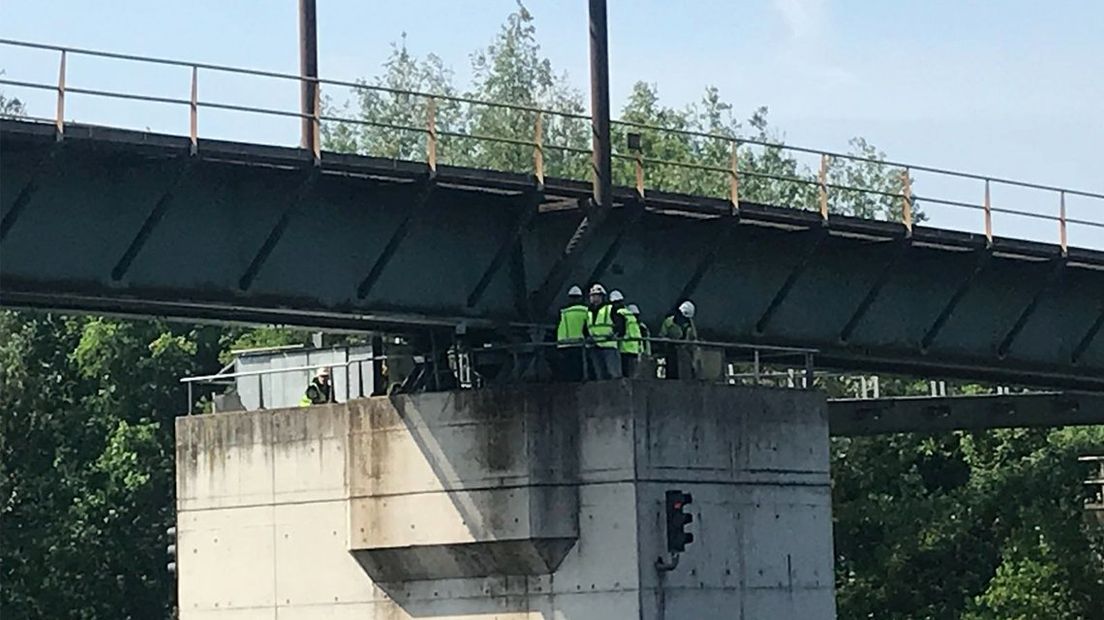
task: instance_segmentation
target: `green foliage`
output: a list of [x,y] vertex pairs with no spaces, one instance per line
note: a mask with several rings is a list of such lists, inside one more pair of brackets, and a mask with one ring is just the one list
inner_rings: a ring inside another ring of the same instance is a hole
[[1075,458],[1080,454],[1104,450],[1104,427],[1078,430],[1003,430],[934,436],[912,435],[834,439],[832,455],[838,599],[840,618],[968,618],[972,620],[1007,618],[1092,618],[1104,602],[1104,562],[1099,527],[1087,523],[1079,492],[1085,473]]
[[[25,115],[25,107],[20,99],[6,96],[0,93],[0,118],[7,117],[20,117]],[[0,75],[4,75],[4,71],[0,71]]]
[[292,345],[305,345],[311,343],[311,335],[308,331],[272,326],[263,326],[254,328],[237,328],[228,330],[220,337],[220,345],[222,350],[219,356],[219,362],[225,365],[233,359],[235,351]]
[[119,321],[100,318],[75,318],[46,314],[1,312],[0,317],[0,437],[0,551],[2,555],[0,607],[8,618],[164,618],[171,607],[173,581],[165,569],[165,529],[173,520],[173,419],[186,408],[180,376],[211,368],[219,352],[219,329],[168,325],[153,321]]

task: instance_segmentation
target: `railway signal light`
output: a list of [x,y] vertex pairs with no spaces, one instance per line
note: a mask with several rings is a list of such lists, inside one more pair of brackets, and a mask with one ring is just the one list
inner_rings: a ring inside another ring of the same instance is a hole
[[692,504],[692,495],[678,490],[668,490],[665,494],[666,528],[667,540],[667,551],[674,553],[683,552],[686,546],[694,541],[694,535],[686,530],[686,526],[693,522],[693,515],[685,511],[687,505]]
[[166,529],[166,533],[167,537],[170,541],[166,548],[168,559],[166,567],[169,573],[175,575],[177,571],[177,530],[175,526],[173,526]]

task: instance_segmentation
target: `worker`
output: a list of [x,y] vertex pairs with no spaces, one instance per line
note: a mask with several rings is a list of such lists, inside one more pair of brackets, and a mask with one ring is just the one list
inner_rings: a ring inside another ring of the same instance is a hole
[[642,347],[641,354],[644,356],[650,356],[652,351],[650,330],[647,325],[640,317],[640,308],[635,304],[629,304],[628,309],[637,319],[638,327],[640,331],[640,336]]
[[306,389],[304,394],[299,403],[300,406],[303,407],[331,402],[332,395],[331,374],[329,368],[325,367],[319,369],[314,377]]
[[587,354],[583,346],[584,330],[588,316],[588,308],[584,302],[582,289],[576,285],[569,288],[567,304],[561,309],[556,336],[557,344],[557,374],[559,379],[565,381],[581,381],[584,377],[583,369],[584,367],[583,356]]
[[616,379],[621,377],[621,360],[617,340],[625,335],[625,318],[613,310],[613,306],[607,301],[606,289],[598,282],[590,288],[587,321],[584,327],[584,334],[587,341],[590,378],[598,380]]
[[[626,307],[622,307],[618,310],[626,320],[625,336],[619,343],[619,349],[621,357],[623,376],[627,378],[634,378],[637,374],[639,361],[643,351],[644,344],[642,338],[641,324],[639,320],[639,308],[634,304]],[[609,297],[613,298],[615,291]]]
[[[697,359],[696,350],[692,347],[672,342],[665,342],[663,346],[666,374],[667,379],[689,379],[700,375],[697,369]],[[659,337],[666,340],[687,341],[695,341],[699,338],[693,319],[696,312],[695,306],[691,301],[687,300],[681,303],[673,314],[665,318],[660,328]]]

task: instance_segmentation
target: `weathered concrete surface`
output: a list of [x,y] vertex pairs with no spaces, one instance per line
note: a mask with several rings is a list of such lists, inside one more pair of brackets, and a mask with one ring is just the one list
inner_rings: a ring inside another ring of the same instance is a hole
[[[597,618],[658,618],[658,602],[665,600],[666,618],[834,618],[827,419],[823,396],[810,392],[669,382],[609,382],[567,386],[541,386],[380,398],[306,409],[198,416],[178,420],[178,513],[181,618]],[[663,493],[672,487],[692,492],[695,541],[682,556],[679,568],[664,576],[662,595],[654,561],[664,551]]]

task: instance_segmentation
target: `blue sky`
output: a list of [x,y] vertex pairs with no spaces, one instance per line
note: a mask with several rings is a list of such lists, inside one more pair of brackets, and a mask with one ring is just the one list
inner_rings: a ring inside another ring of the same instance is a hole
[[[975,2],[944,0],[610,0],[611,81],[615,109],[637,79],[657,84],[665,103],[677,106],[698,99],[706,85],[715,85],[743,116],[761,104],[770,107],[770,120],[791,143],[842,151],[851,136],[864,136],[895,159],[1104,192],[1104,2],[1085,0]],[[1,0],[0,37],[291,72],[298,70],[296,0],[173,1]],[[405,32],[413,53],[437,53],[455,72],[459,85],[468,82],[471,51],[490,43],[515,0],[410,0],[406,2],[318,0],[321,74],[349,80],[377,74],[393,43]],[[587,82],[586,2],[582,0],[529,0],[544,53],[584,93]],[[187,71],[153,71],[126,63],[72,60],[69,69],[69,84],[187,97]],[[186,118],[180,110],[73,97],[67,114],[77,120],[177,132],[186,131]],[[200,98],[292,109],[298,105],[294,85],[202,75]],[[236,139],[293,143],[296,139],[294,123],[223,112],[202,118],[200,134]],[[56,80],[56,55],[0,49],[0,65],[11,79]],[[1013,218],[1002,224],[1019,236],[1053,241],[1052,225]],[[930,209],[938,224],[976,230],[973,215]],[[1070,201],[1071,215],[1104,221],[1104,201]],[[1104,247],[1101,229],[1071,230],[1074,244]],[[994,195],[1015,208],[1035,208],[1042,195]],[[49,94],[31,95],[32,113],[52,114]],[[980,200],[976,186],[955,187],[958,198]]]

